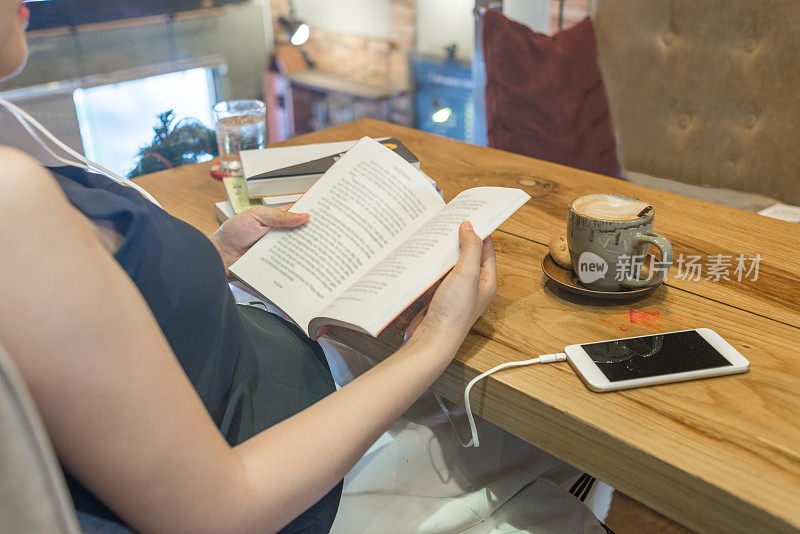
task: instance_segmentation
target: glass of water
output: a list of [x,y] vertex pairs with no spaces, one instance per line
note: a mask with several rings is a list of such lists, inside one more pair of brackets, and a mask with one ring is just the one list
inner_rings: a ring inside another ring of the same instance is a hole
[[234,100],[218,102],[213,109],[217,123],[216,130],[220,161],[220,172],[237,176],[242,174],[242,167],[239,152],[243,150],[264,148],[266,143],[266,110],[263,102],[259,100]]

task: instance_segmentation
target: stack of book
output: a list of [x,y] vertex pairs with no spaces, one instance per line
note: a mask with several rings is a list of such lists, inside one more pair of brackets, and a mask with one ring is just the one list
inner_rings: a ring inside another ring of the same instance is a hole
[[[278,207],[296,202],[327,170],[349,150],[356,145],[357,141],[348,141],[242,151],[240,155],[242,163],[243,177],[227,177],[223,179],[228,200],[215,203],[216,218],[221,222],[255,205],[266,205],[272,207]],[[420,167],[420,159],[396,138],[382,138],[377,141],[400,156],[419,171]],[[436,182],[430,181],[434,187]]]

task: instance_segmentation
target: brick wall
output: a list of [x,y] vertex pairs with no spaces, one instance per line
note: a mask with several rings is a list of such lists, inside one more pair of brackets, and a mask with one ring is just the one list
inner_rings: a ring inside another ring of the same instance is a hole
[[[589,15],[591,7],[592,0],[565,0],[564,4],[563,27],[565,29],[569,28]],[[550,33],[552,34],[558,31],[559,6],[560,4],[559,0],[550,0]]]
[[[373,84],[379,85],[408,83],[409,74],[407,55],[415,46],[415,9],[414,0],[390,0],[390,39],[382,39],[334,33],[312,27],[309,39],[302,47],[318,70]],[[287,43],[287,34],[278,22],[278,17],[289,12],[289,0],[271,0],[275,39],[277,44]]]

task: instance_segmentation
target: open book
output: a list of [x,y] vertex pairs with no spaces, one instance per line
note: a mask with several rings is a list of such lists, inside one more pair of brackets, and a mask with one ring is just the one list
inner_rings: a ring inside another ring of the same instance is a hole
[[310,213],[309,222],[297,229],[272,229],[230,268],[231,273],[280,308],[313,338],[324,325],[338,325],[376,336],[396,317],[453,267],[459,257],[458,228],[462,221],[469,220],[480,238],[486,237],[530,198],[523,190],[497,187],[481,187],[465,190],[446,205],[422,173],[397,154],[366,136],[329,169],[294,205],[289,211]]

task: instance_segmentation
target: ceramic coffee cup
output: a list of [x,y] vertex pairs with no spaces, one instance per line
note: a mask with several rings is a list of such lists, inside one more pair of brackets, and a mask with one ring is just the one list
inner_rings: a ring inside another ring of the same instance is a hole
[[[645,202],[621,195],[595,194],[581,197],[570,203],[567,228],[567,241],[573,268],[579,282],[587,288],[604,291],[622,291],[654,285],[662,281],[672,261],[673,255],[672,246],[666,238],[652,231],[654,218],[654,208]],[[651,243],[659,249],[661,256],[656,275],[646,279],[639,278],[641,268]]]

